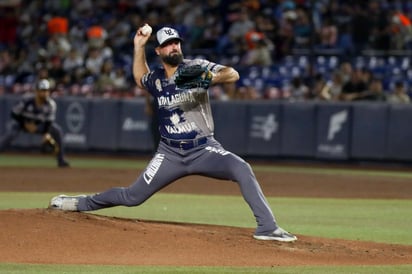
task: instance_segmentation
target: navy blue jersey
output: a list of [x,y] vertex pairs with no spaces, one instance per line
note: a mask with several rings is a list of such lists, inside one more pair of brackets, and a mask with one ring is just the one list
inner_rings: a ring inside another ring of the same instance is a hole
[[[213,135],[214,127],[209,98],[208,90],[203,88],[187,89],[178,89],[174,83],[175,75],[169,79],[166,78],[164,67],[158,67],[142,77],[142,84],[155,99],[155,110],[158,118],[160,134],[164,137],[169,139],[184,140]],[[199,64],[207,68],[213,72],[216,72],[223,68],[223,66],[206,60],[200,59],[188,60],[186,58],[180,66]]]
[[29,96],[24,98],[17,104],[13,108],[11,114],[14,119],[19,122],[22,127],[24,123],[31,122],[35,123],[37,127],[42,129],[41,132],[47,132],[51,124],[55,119],[56,113],[56,104],[54,100],[50,98],[47,99],[45,103],[40,106],[36,106],[35,97],[33,96]]

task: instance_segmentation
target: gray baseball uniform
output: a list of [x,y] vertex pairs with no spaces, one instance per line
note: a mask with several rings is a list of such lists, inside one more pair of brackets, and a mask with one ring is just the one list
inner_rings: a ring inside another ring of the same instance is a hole
[[[263,234],[273,231],[278,227],[275,219],[249,164],[238,156],[224,149],[220,143],[213,137],[214,127],[212,114],[207,89],[198,88],[185,90],[177,88],[174,82],[174,77],[167,79],[163,67],[158,67],[142,77],[142,84],[154,98],[157,104],[157,114],[161,139],[156,153],[148,165],[135,182],[128,187],[117,187],[101,193],[79,198],[78,211],[87,211],[122,205],[127,206],[136,206],[141,204],[161,189],[180,178],[194,174],[233,181],[239,184],[242,195],[250,207],[256,219],[257,224],[256,235]],[[186,59],[179,66],[199,64],[216,73],[224,67],[221,65],[201,59],[190,60]]]

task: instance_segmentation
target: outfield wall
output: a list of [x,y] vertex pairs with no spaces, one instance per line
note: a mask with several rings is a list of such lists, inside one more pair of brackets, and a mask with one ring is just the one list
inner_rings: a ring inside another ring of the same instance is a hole
[[[357,160],[408,161],[412,160],[412,128],[409,121],[412,117],[412,105],[394,105],[373,102],[343,103],[319,102],[245,101],[232,101],[230,102],[212,102],[212,109],[215,119],[215,135],[225,148],[243,156],[255,156],[297,158],[328,160]],[[85,151],[126,152],[146,153],[152,151],[154,146],[150,131],[150,121],[144,111],[145,105],[144,99],[113,99],[59,98],[55,100],[58,105],[57,121],[65,132],[64,141],[68,150]],[[4,134],[11,107],[17,102],[17,97],[3,96],[0,99],[0,135]],[[12,145],[16,148],[35,147],[40,141],[39,137],[22,134]]]

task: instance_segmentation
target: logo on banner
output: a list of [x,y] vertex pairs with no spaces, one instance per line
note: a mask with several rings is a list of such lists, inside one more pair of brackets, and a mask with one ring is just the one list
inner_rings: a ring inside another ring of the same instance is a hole
[[345,150],[345,145],[335,141],[334,143],[333,141],[338,133],[343,130],[343,126],[346,121],[347,123],[348,117],[348,110],[344,110],[331,115],[331,116],[329,120],[327,136],[327,141],[331,143],[325,144],[319,144],[318,149],[319,153],[320,152],[326,153],[330,155],[334,155],[338,156],[343,154]]
[[331,116],[329,123],[328,134],[327,138],[329,141],[334,139],[335,135],[340,131],[342,130],[342,126],[347,120],[348,115],[348,111],[347,110],[343,110],[343,111],[337,113]]
[[251,131],[250,136],[254,138],[261,138],[266,141],[267,141],[271,140],[274,133],[277,132],[278,128],[278,121],[277,123],[275,114],[271,113],[269,115],[265,116],[253,116],[252,119]]
[[78,102],[73,102],[67,107],[65,117],[68,130],[64,137],[64,142],[68,143],[86,144],[86,135],[81,133],[80,133],[84,126],[86,118],[85,113],[84,107]]
[[80,131],[83,127],[85,119],[85,112],[83,106],[78,102],[72,102],[68,107],[66,111],[66,123],[68,128],[70,132],[76,133],[80,132]]
[[145,131],[148,129],[148,125],[147,121],[139,120],[133,120],[133,118],[127,116],[122,125],[122,130],[125,131]]

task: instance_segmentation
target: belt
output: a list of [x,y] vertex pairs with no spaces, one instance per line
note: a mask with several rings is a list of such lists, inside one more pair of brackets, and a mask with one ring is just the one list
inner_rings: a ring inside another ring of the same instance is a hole
[[202,137],[197,139],[189,140],[174,140],[161,137],[161,139],[162,141],[170,146],[178,148],[185,150],[188,150],[201,145],[205,144],[207,141],[207,137]]

